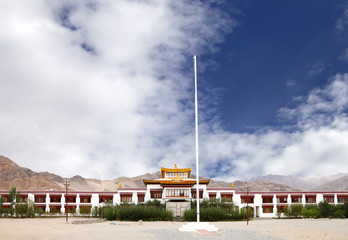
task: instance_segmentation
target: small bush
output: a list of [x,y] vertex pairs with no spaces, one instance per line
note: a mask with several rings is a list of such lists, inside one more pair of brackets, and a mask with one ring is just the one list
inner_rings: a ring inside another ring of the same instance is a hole
[[80,206],[79,213],[84,216],[89,216],[91,213],[91,207],[86,206],[82,206],[81,208]]
[[318,204],[318,209],[320,213],[320,217],[325,218],[331,217],[333,215],[333,211],[331,211],[335,208],[333,207],[331,207],[329,203],[327,201],[321,202]]
[[343,211],[345,218],[348,218],[348,202],[346,202],[342,205],[340,205],[339,209]]
[[306,207],[305,205],[305,209],[304,207],[302,211],[302,216],[305,218],[319,218],[321,214],[317,206],[318,205],[307,205]]
[[101,217],[102,217],[108,220],[116,220],[116,214],[117,210],[116,206],[115,206],[111,204],[107,204],[107,205],[101,208]]
[[[246,209],[242,208],[239,212],[239,209],[234,207],[234,208],[209,207],[203,207],[205,208],[200,208],[200,220],[203,221],[229,221],[244,220],[247,218],[247,214]],[[190,210],[185,210],[184,212],[183,219],[186,221],[196,221],[197,219],[197,214],[196,209],[192,209]],[[252,218],[253,214],[253,211],[249,211],[250,215],[249,218]]]
[[136,221],[140,220],[149,221],[167,221],[172,219],[173,218],[173,214],[172,212],[167,210],[161,206],[160,207],[156,206],[136,205],[132,205],[128,206],[120,206],[118,216],[120,220],[125,220]]
[[34,214],[37,214],[40,218],[44,213],[45,215],[45,211],[40,207],[35,206],[34,209]]
[[95,217],[101,217],[101,208],[100,208],[96,206],[92,209],[92,216]]
[[297,218],[301,216],[302,214],[303,207],[302,204],[295,204],[288,206],[284,207],[284,214],[286,217],[293,218]]

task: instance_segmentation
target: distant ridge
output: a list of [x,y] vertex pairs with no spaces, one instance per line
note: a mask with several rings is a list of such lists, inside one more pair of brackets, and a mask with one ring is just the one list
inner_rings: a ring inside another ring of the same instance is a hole
[[[343,180],[348,177],[348,173],[340,173],[331,176],[327,176],[316,174],[318,175],[313,175],[305,177],[299,177],[291,175],[270,175],[260,176],[249,179],[249,181],[257,181],[259,180],[264,181],[268,181],[272,182],[286,185],[291,187],[295,189],[312,190],[322,190],[326,189],[331,191],[348,190],[348,184]],[[331,185],[326,185],[329,184]]]
[[[248,181],[235,181],[234,186],[237,191],[246,191],[247,186],[250,191],[285,191],[318,190],[328,190],[332,191],[339,190],[348,190],[348,174],[342,173],[328,177],[317,175],[304,178],[293,176],[269,175],[253,178]],[[64,178],[58,175],[47,172],[35,172],[27,168],[20,167],[15,162],[8,158],[0,155],[0,190],[9,190],[12,186],[20,190],[64,190]],[[68,179],[70,182],[70,190],[81,191],[116,191],[119,185],[122,184],[122,187],[145,187],[143,179],[151,180],[162,177],[160,171],[153,173],[148,173],[134,177],[119,177],[112,180],[103,180],[87,178],[77,175]],[[212,178],[208,187],[230,187],[232,182],[217,181]],[[196,176],[192,175],[193,179]]]

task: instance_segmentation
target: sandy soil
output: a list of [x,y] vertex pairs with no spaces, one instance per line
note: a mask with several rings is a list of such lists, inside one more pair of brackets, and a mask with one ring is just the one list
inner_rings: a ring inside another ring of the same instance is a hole
[[[80,218],[69,218],[69,223],[65,223],[65,218],[38,218],[36,219],[0,219],[0,239],[24,239],[28,240],[47,239],[60,240],[67,239],[71,240],[78,239],[90,240],[115,239],[163,239],[164,235],[167,240],[180,238],[183,239],[237,239],[232,236],[234,232],[251,233],[255,233],[259,236],[264,236],[257,239],[307,239],[311,240],[326,239],[333,239],[337,240],[344,239],[348,239],[348,219],[335,219],[331,220],[327,219],[321,219],[317,220],[309,219],[289,220],[275,219],[250,221],[248,226],[243,222],[217,222],[212,224],[219,227],[220,231],[210,236],[201,236],[197,233],[183,233],[187,235],[180,235],[177,229],[186,223],[179,222],[144,222],[141,224],[138,222],[108,222],[84,224],[73,224],[75,221],[86,221]],[[242,239],[251,239],[247,237]]]

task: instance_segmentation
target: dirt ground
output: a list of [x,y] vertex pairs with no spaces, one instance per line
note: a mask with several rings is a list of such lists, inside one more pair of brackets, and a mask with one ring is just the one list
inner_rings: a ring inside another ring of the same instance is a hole
[[[112,222],[108,221],[104,222],[96,222],[90,223],[88,219],[74,218],[69,218],[69,223],[66,223],[65,218],[47,218],[25,219],[8,219],[2,218],[0,221],[0,239],[22,239],[31,240],[44,239],[63,240],[67,239],[71,240],[78,239],[90,240],[115,239],[163,239],[164,237],[168,240],[180,238],[185,239],[251,239],[250,234],[256,234],[254,239],[307,239],[311,240],[328,239],[348,239],[348,219],[270,219],[250,221],[248,227],[246,222],[219,222],[211,223],[220,228],[218,232],[208,235],[201,235],[197,233],[181,233],[177,231],[185,222]],[[236,233],[235,237],[232,236]]]

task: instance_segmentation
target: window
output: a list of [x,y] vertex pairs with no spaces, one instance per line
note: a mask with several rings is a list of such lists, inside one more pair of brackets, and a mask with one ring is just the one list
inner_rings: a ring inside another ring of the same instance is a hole
[[143,194],[138,194],[138,202],[145,202],[145,195]]
[[166,172],[165,174],[165,178],[172,178],[170,179],[176,178],[177,175],[178,177],[179,178],[186,178],[188,177],[188,173],[186,172]]
[[211,201],[215,201],[216,199],[216,193],[209,193],[209,200]]
[[27,202],[27,196],[22,196],[21,194],[20,202],[23,203]]
[[91,197],[89,196],[80,196],[80,203],[91,203]]
[[263,213],[273,213],[273,207],[263,207]]
[[166,189],[166,197],[189,197],[189,189]]
[[50,198],[50,202],[53,203],[60,203],[61,201],[61,197],[59,196],[51,196]]
[[273,203],[273,197],[262,197],[263,201],[263,203]]
[[60,214],[61,212],[61,207],[55,206],[50,206],[50,213],[56,214]]
[[35,196],[35,203],[45,203],[46,201],[46,195],[43,195],[39,196]]
[[2,196],[3,200],[4,198],[4,203],[9,203],[10,202],[9,197],[8,195],[1,195],[0,196]]
[[[241,203],[247,203],[247,196],[242,196],[241,199]],[[254,203],[254,196],[249,196],[248,199],[248,203]]]
[[106,203],[114,201],[113,200],[113,196],[100,196],[99,199],[99,203]]
[[329,203],[334,203],[334,197],[332,196],[324,196],[324,201],[325,201]]
[[280,213],[284,213],[284,206],[281,206],[277,207],[277,212]]
[[306,197],[305,200],[306,198],[306,203],[316,203],[316,196],[306,196]]
[[279,197],[277,197],[277,203],[287,203],[287,197],[283,196]]
[[[196,198],[195,199],[197,198],[196,192],[197,191],[192,189],[191,192],[192,198]],[[203,190],[199,190],[199,198],[203,198]]]
[[338,199],[337,197],[338,203],[343,203],[348,202],[348,196],[344,196],[340,195],[342,196],[338,195]]
[[66,202],[71,203],[76,203],[76,196],[67,196],[66,198]]
[[162,197],[162,191],[150,191],[151,195],[151,198],[156,199],[161,199]]
[[132,202],[132,195],[130,194],[123,194],[125,195],[121,195],[121,202]]
[[72,213],[76,213],[76,207],[74,206],[68,206],[68,208],[65,208],[65,212]]
[[221,194],[221,198],[225,201],[228,202],[232,202],[232,196],[234,195],[230,194]]
[[299,197],[295,196],[297,197],[292,197],[291,199],[292,203],[301,203],[302,201],[302,197]]

